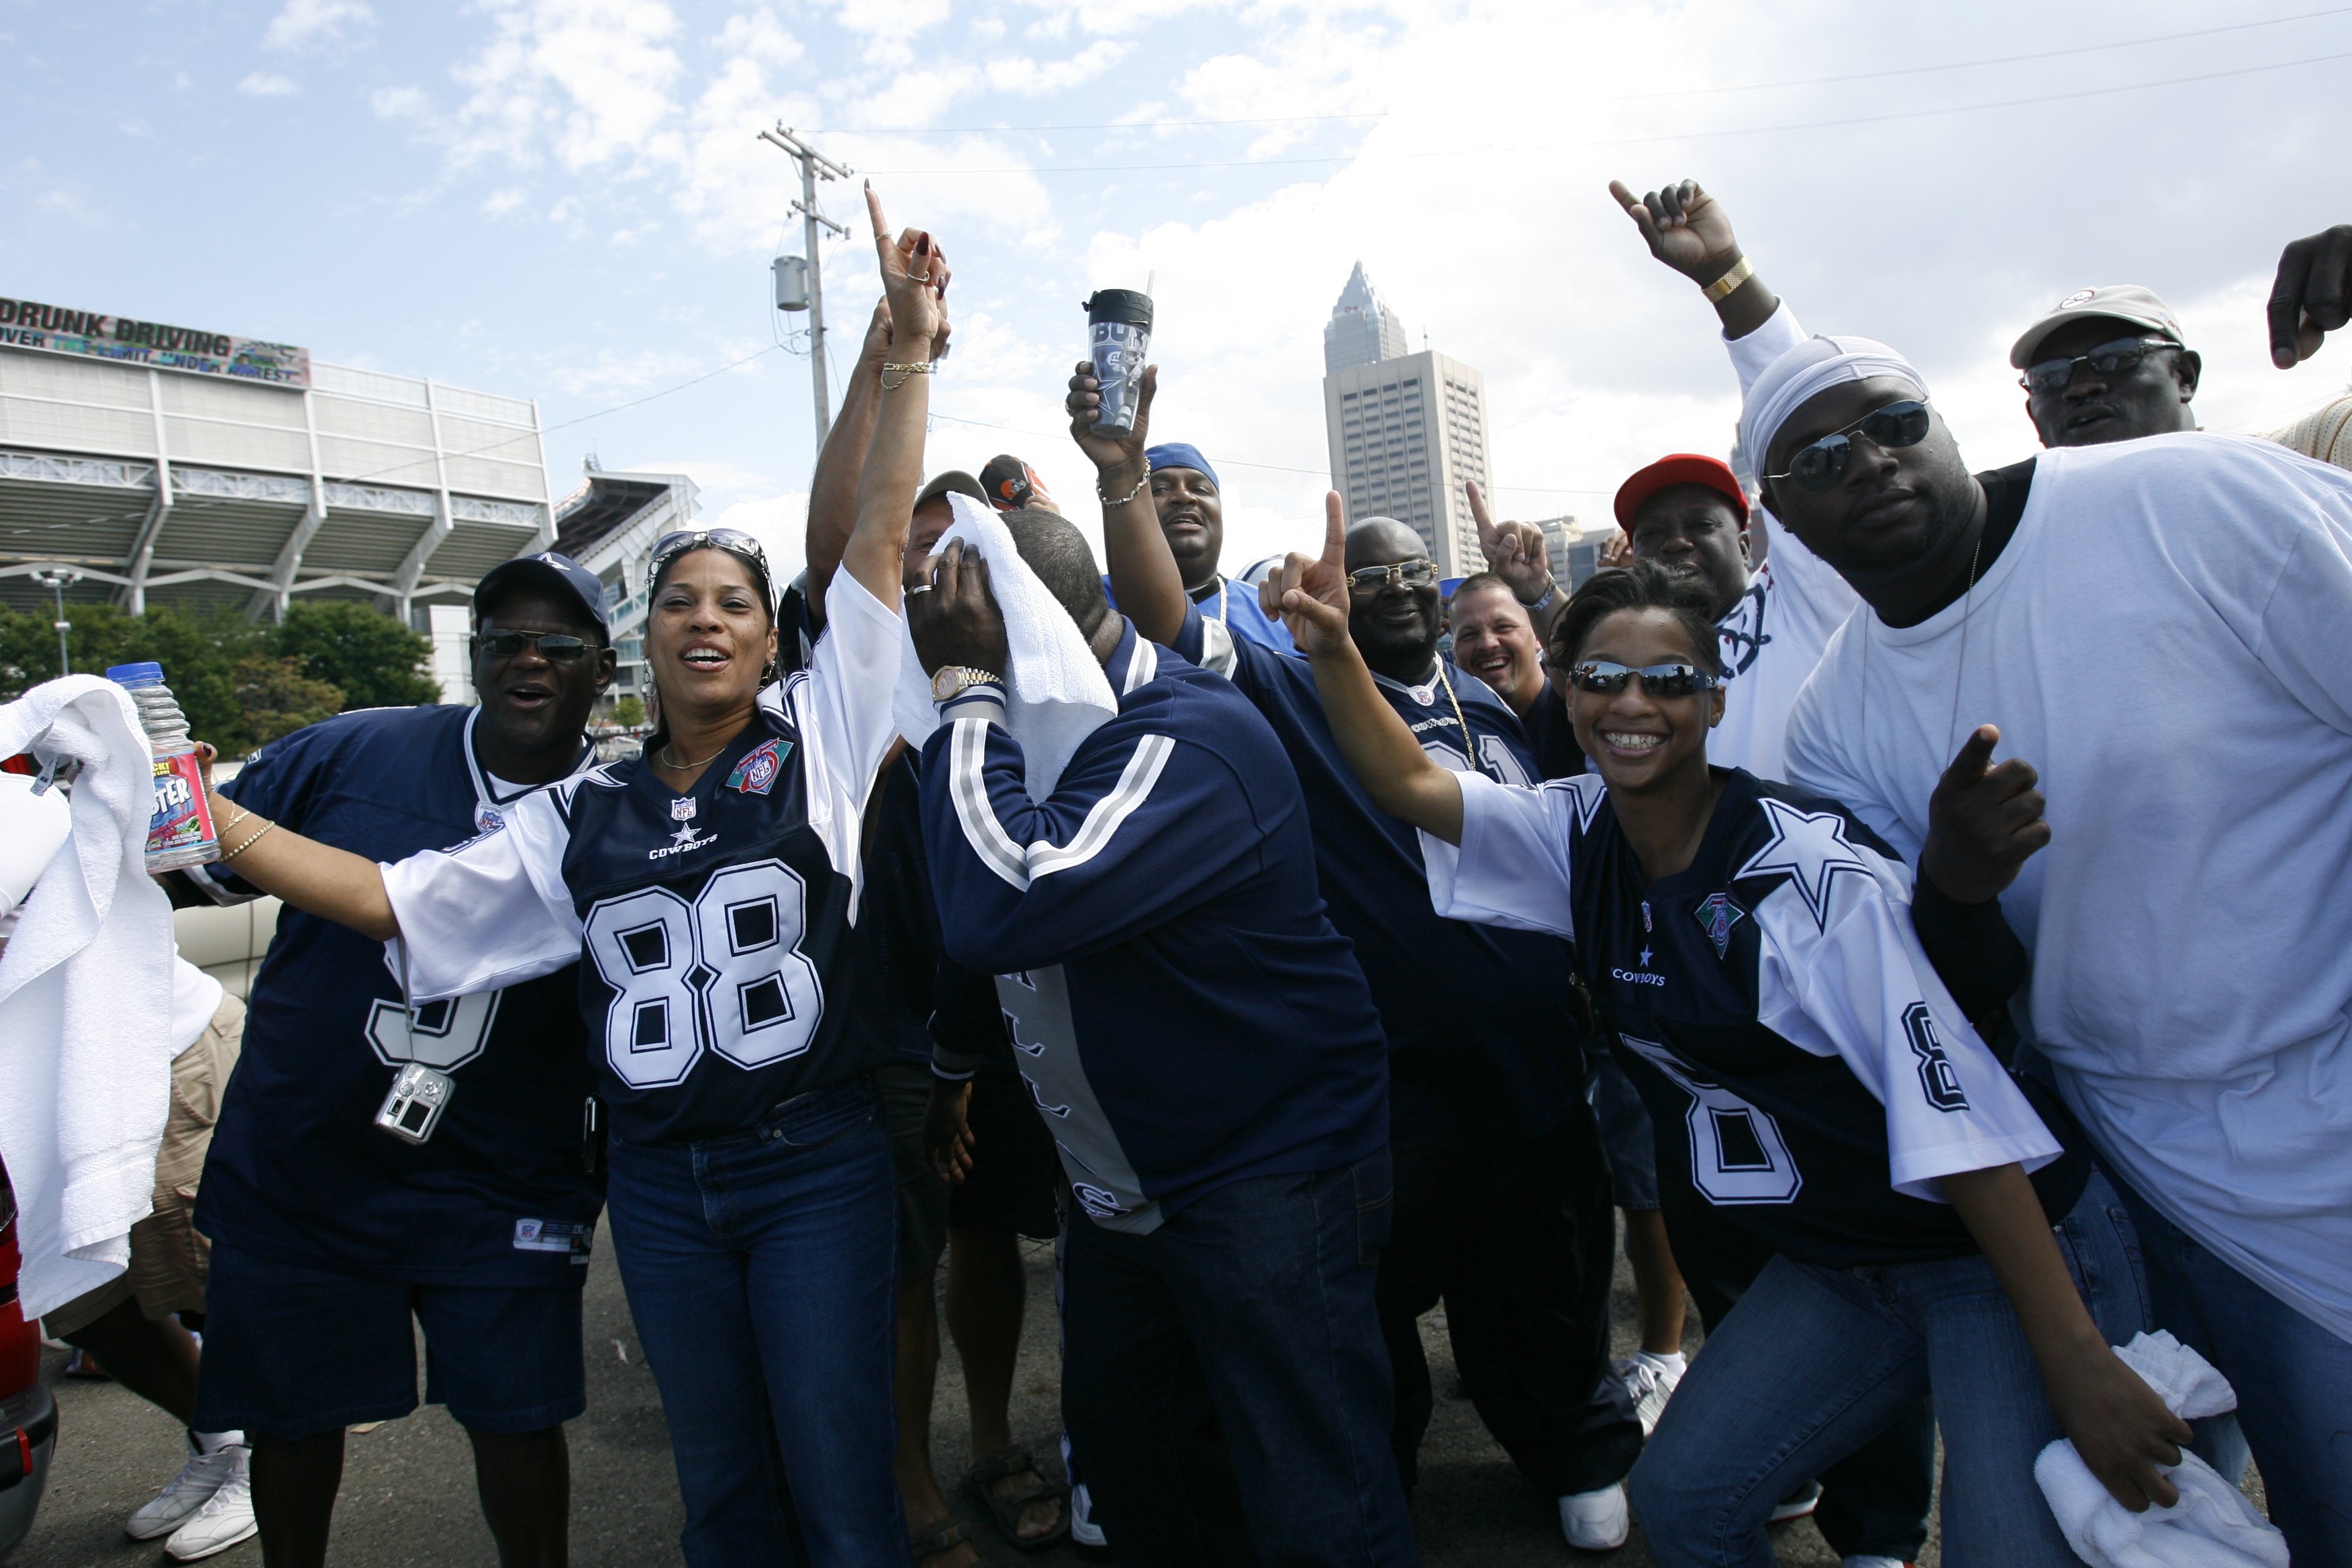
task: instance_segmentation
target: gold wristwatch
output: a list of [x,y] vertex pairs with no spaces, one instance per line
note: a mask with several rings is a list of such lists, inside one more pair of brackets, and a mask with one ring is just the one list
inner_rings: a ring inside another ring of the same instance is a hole
[[972,686],[983,683],[1003,689],[1004,683],[1003,677],[992,671],[971,667],[945,666],[937,670],[931,678],[931,689],[935,702],[945,703],[960,696]]

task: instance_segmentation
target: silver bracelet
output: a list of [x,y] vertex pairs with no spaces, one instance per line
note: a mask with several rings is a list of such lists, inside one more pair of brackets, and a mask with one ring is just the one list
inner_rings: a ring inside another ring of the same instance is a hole
[[1147,489],[1150,477],[1150,471],[1148,466],[1146,471],[1134,488],[1123,497],[1112,498],[1103,492],[1098,483],[1097,493],[1099,500],[1107,508],[1125,505],[1136,500]]

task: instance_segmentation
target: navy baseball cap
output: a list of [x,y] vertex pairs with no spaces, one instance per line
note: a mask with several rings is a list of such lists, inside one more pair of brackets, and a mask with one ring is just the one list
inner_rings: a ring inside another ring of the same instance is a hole
[[598,626],[610,635],[611,620],[604,587],[596,576],[573,559],[551,551],[512,559],[495,567],[479,581],[473,594],[473,608],[478,623],[509,590],[527,584],[553,587],[577,599]]

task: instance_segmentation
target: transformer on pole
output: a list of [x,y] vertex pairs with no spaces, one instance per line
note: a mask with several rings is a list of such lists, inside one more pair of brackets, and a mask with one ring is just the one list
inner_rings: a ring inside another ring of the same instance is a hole
[[791,128],[780,124],[758,137],[784,151],[799,166],[803,196],[791,206],[803,216],[804,256],[779,256],[773,262],[776,308],[782,310],[808,310],[811,318],[810,330],[814,423],[817,446],[821,448],[829,429],[830,418],[819,242],[820,226],[845,238],[849,231],[817,210],[816,181],[847,178],[854,171],[824,156]]

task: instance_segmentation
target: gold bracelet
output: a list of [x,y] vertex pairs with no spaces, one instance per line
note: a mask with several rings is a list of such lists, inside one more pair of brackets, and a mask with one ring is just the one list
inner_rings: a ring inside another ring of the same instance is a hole
[[268,821],[242,843],[220,856],[220,862],[225,863],[235,858],[277,826],[276,821]]
[[253,815],[227,797],[218,795],[217,790],[207,792],[213,796],[228,804],[233,814],[219,826],[218,833],[224,837],[239,823]]
[[[881,367],[880,384],[884,390],[895,390],[903,385],[911,375],[935,374],[935,363],[929,362],[919,363],[886,363]],[[898,381],[893,382],[888,379],[891,372],[900,373]]]
[[1143,493],[1150,481],[1150,471],[1148,466],[1145,474],[1134,488],[1123,497],[1114,499],[1104,493],[1098,484],[1097,492],[1098,499],[1106,508],[1118,507],[1131,502]]
[[1743,255],[1729,268],[1714,281],[1703,288],[1703,297],[1710,303],[1719,302],[1734,292],[1751,278],[1755,270],[1751,260]]

